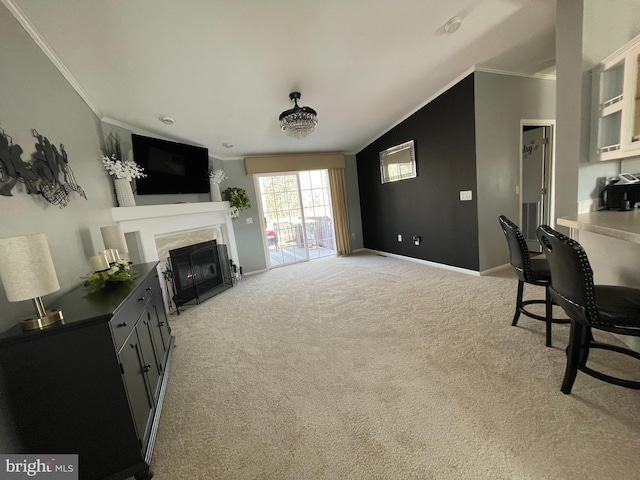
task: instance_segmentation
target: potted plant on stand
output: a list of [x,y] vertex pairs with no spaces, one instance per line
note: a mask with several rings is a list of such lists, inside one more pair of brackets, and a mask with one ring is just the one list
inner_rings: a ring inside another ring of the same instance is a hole
[[250,208],[251,204],[248,196],[245,190],[241,188],[235,187],[230,187],[225,189],[223,193],[226,201],[230,202],[231,214],[232,218],[238,218],[241,211]]

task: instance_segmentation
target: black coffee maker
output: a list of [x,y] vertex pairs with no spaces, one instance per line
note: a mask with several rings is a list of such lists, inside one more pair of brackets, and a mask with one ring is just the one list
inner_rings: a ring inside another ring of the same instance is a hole
[[636,202],[640,202],[640,183],[631,183],[627,184],[613,183],[606,186],[602,195],[602,201],[601,203],[604,209],[611,210],[632,210],[635,206]]

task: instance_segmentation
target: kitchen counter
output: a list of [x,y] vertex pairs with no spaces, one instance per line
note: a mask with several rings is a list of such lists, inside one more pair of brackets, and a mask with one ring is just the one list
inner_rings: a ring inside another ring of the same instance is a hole
[[585,213],[565,217],[557,218],[556,224],[576,230],[595,233],[617,239],[640,244],[640,209],[637,208],[630,211],[604,210]]
[[[636,209],[630,211],[602,210],[564,217],[555,219],[557,224],[571,229],[570,236],[580,242],[587,254],[594,273],[594,283],[604,285],[616,285],[640,288],[640,209]],[[635,337],[613,334],[620,340],[634,350],[640,352],[640,337]]]

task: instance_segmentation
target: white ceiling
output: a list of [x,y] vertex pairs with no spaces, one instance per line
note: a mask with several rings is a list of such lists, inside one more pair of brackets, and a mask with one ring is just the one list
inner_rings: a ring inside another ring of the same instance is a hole
[[[555,0],[115,0],[2,0],[32,35],[94,111],[104,121],[180,141],[207,146],[211,155],[224,160],[254,154],[336,151],[355,153],[425,103],[473,65],[526,74],[554,72],[555,61]],[[318,111],[318,128],[304,140],[291,139],[279,130],[278,115],[293,106],[288,93],[301,91],[301,106],[308,105]],[[455,15],[463,18],[463,25],[455,34],[445,34],[442,26]],[[176,119],[170,127],[158,120],[163,114]],[[222,146],[226,141],[235,145],[230,150]]]

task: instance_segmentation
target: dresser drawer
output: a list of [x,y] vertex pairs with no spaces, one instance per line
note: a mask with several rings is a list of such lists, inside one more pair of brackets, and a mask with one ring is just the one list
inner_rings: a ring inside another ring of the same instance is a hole
[[118,351],[123,343],[133,330],[139,317],[144,310],[145,305],[144,302],[127,302],[127,303],[119,312],[119,313],[112,317],[109,323],[116,349]]
[[158,283],[157,279],[155,275],[151,275],[133,291],[125,302],[114,316],[110,320],[110,327],[113,336],[116,349],[119,349],[134,328],[141,314],[144,312],[147,302],[152,295]]

